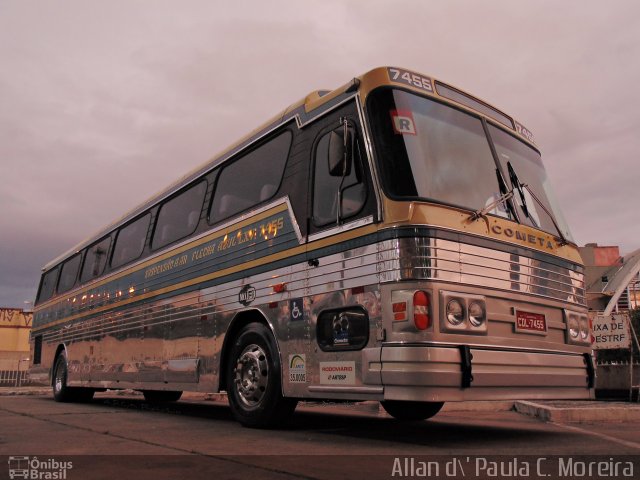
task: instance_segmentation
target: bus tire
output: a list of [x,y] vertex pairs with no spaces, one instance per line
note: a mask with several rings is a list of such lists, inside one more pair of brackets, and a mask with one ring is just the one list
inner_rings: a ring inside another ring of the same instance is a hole
[[396,419],[402,421],[415,421],[424,420],[433,417],[440,411],[444,404],[444,402],[430,402],[404,401],[389,400],[385,401],[381,401],[380,403],[387,413]]
[[69,387],[67,384],[68,371],[66,354],[62,351],[56,359],[53,375],[53,392],[54,400],[58,402],[88,402],[92,400],[95,392],[92,388],[79,388]]
[[226,367],[227,371],[227,390],[229,404],[235,419],[245,427],[258,428],[272,428],[280,426],[294,411],[297,401],[293,399],[283,397],[281,383],[281,371],[280,359],[274,339],[269,329],[261,323],[251,323],[244,327],[234,340]]
[[181,391],[167,391],[147,390],[143,390],[142,392],[146,401],[149,403],[162,403],[175,402],[179,400],[183,392]]

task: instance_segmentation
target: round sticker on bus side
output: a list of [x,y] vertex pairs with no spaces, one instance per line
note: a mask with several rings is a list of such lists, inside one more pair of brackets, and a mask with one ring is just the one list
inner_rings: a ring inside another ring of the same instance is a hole
[[305,354],[293,354],[289,356],[289,383],[306,383],[306,359]]

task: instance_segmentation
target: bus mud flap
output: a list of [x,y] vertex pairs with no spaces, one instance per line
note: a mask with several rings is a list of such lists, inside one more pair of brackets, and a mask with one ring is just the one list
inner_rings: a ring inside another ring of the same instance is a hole
[[473,380],[472,369],[472,356],[469,345],[461,345],[459,346],[461,361],[461,372],[462,370],[461,388],[469,388]]
[[595,382],[595,370],[592,357],[590,353],[583,353],[584,361],[586,365],[587,373],[588,376],[587,381],[589,389],[594,388]]

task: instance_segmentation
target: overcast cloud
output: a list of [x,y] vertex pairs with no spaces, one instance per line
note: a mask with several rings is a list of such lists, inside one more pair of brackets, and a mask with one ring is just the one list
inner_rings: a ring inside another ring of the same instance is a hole
[[513,115],[534,133],[555,190],[577,242],[620,245],[624,254],[640,247],[638,212],[640,164],[640,2],[630,1],[433,1],[208,1],[0,1],[0,306],[24,307],[24,300],[33,300],[42,266],[314,89],[334,88],[378,65],[396,65],[431,75],[467,90]]

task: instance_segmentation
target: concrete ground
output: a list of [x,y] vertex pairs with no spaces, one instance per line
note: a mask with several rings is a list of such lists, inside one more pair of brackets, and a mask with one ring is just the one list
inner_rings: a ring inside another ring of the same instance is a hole
[[[586,478],[579,472],[558,471],[558,461],[602,461],[605,465],[632,462],[636,479],[640,468],[640,419],[636,416],[640,408],[637,404],[604,404],[600,402],[483,402],[449,404],[430,421],[403,423],[393,420],[373,402],[353,403],[307,402],[300,404],[289,424],[277,431],[245,429],[234,421],[224,395],[185,394],[180,402],[158,406],[147,404],[139,393],[130,391],[98,393],[92,402],[85,404],[65,404],[53,402],[49,388],[0,389],[0,479],[9,478],[8,465],[17,465],[22,457],[50,463],[73,462],[64,479],[200,479],[357,479],[396,478],[395,467],[403,469],[404,477],[425,477],[417,472],[407,473],[413,462],[427,461],[440,474],[428,476],[443,478],[462,478],[462,468],[465,478],[505,478],[508,471],[477,470],[479,462],[502,462],[504,468],[522,467],[513,476],[521,478]],[[534,469],[542,464],[545,475],[525,474],[524,464]],[[620,472],[600,478],[626,476]]]
[[[602,400],[584,401],[498,401],[454,402],[446,403],[441,412],[484,411],[500,411],[513,410],[521,414],[533,417],[543,421],[570,423],[615,422],[640,421],[640,403]],[[314,405],[324,405],[328,407],[347,409],[372,413],[377,412],[381,415],[387,415],[377,402],[332,403],[328,402],[305,402],[302,406],[308,408]],[[1,387],[0,396],[43,395],[51,395],[51,387]],[[226,394],[207,394],[191,392],[185,392],[181,400],[200,401],[205,402],[209,401],[226,404]],[[130,396],[142,398],[142,394],[136,391],[126,390],[118,391],[114,390],[103,393],[98,393],[96,397],[107,396]]]

